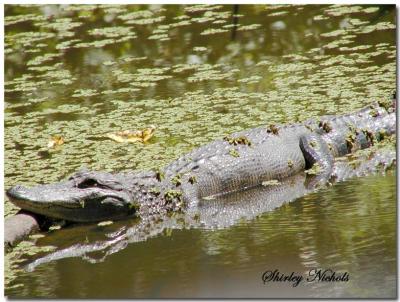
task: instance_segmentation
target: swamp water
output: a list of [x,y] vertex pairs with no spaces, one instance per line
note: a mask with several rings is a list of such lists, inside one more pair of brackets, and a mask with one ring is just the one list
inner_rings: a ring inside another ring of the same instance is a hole
[[[233,132],[262,125],[296,122],[328,113],[341,114],[356,110],[375,100],[388,99],[395,89],[396,63],[395,6],[389,6],[228,6],[174,6],[146,5],[126,6],[98,5],[27,6],[5,5],[5,190],[17,183],[28,185],[57,181],[84,167],[93,170],[119,171],[155,169],[163,166],[191,149]],[[148,240],[120,246],[99,263],[103,254],[63,259],[39,265],[31,272],[23,271],[23,265],[54,250],[103,239],[105,234],[117,235],[136,222],[117,222],[108,226],[85,225],[55,230],[43,237],[33,236],[5,256],[5,295],[15,298],[42,297],[53,298],[262,297],[394,297],[396,293],[396,191],[394,170],[383,175],[379,174],[349,180],[309,195],[251,219],[244,219],[227,228],[203,229],[167,229]],[[305,275],[315,267],[349,273],[349,282],[303,282],[296,287],[290,282],[263,282],[262,276],[265,271],[278,269],[281,273]],[[148,128],[151,124],[156,126],[154,137],[144,144],[117,143],[107,137],[107,133]],[[5,216],[12,215],[18,210],[6,199]],[[62,138],[63,144],[53,147],[54,137]]]

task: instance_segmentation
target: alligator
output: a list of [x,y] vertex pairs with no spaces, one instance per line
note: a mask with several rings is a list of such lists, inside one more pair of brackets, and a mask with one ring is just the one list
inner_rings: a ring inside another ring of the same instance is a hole
[[304,122],[285,125],[269,125],[235,133],[196,149],[157,171],[118,173],[97,172],[84,170],[77,172],[67,179],[58,183],[41,185],[29,188],[18,185],[9,189],[6,194],[12,202],[21,209],[48,217],[75,222],[93,222],[122,219],[133,215],[141,218],[173,212],[184,212],[188,209],[217,197],[252,188],[268,182],[280,181],[311,168],[319,171],[310,186],[327,180],[332,173],[334,159],[371,146],[376,142],[395,133],[396,129],[395,101],[374,103],[356,112],[339,116],[324,116],[319,119],[310,119]]
[[[24,268],[28,271],[32,271],[39,265],[65,258],[79,257],[92,263],[104,261],[108,256],[125,248],[128,244],[144,241],[163,233],[170,233],[174,230],[187,229],[208,229],[212,230],[227,228],[244,221],[250,221],[259,216],[272,211],[282,205],[296,200],[320,188],[319,183],[313,181],[318,175],[301,172],[278,182],[270,182],[244,190],[228,194],[216,196],[201,203],[195,207],[189,208],[184,212],[173,212],[168,215],[152,215],[137,221],[133,221],[96,226],[95,229],[103,232],[95,232],[97,236],[91,236],[84,230],[92,226],[81,226],[83,231],[77,232],[70,228],[63,228],[54,238],[50,236],[44,238],[44,245],[58,245],[57,240],[61,235],[69,244],[66,248],[63,243],[60,248],[45,255],[40,256],[27,264]],[[361,150],[350,156],[336,159],[329,180],[331,184],[342,182],[354,177],[366,176],[377,173],[384,173],[394,167],[396,162],[396,153],[393,147],[394,140],[390,140],[378,144],[368,150]],[[37,244],[41,246],[43,242],[39,240]]]

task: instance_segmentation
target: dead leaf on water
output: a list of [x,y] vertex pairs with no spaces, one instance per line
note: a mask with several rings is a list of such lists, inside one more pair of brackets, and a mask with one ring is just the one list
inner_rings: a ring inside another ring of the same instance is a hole
[[50,227],[49,230],[49,231],[53,231],[61,229],[61,226],[59,225],[54,225]]
[[130,130],[126,130],[114,133],[111,133],[107,134],[107,137],[113,140],[121,143],[126,142],[139,142],[143,143],[149,140],[154,134],[156,127],[152,125],[150,127],[142,130],[136,130],[132,131]]
[[64,143],[64,139],[63,137],[59,135],[54,135],[56,136],[52,136],[48,142],[47,147],[47,148],[51,149],[61,145]]

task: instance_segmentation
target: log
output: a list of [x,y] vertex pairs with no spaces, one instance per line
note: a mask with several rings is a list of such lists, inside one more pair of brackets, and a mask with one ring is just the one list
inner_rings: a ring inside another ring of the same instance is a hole
[[7,250],[13,247],[19,242],[29,235],[40,230],[41,218],[40,216],[33,213],[28,212],[24,211],[20,211],[20,212],[13,216],[6,218],[4,224],[4,245],[6,250]]

